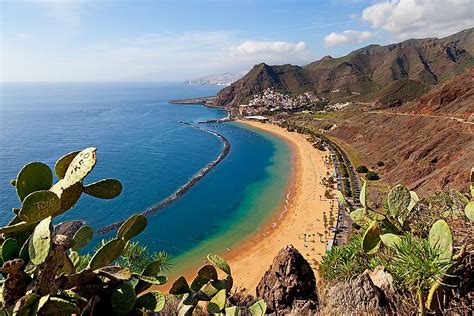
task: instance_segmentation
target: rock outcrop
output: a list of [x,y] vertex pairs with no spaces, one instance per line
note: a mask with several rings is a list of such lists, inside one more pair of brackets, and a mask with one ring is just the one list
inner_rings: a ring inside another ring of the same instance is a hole
[[298,251],[291,245],[282,249],[274,259],[272,264],[259,283],[256,290],[257,296],[264,299],[267,304],[269,312],[276,312],[277,315],[315,315],[318,304],[318,298],[316,288],[316,278],[309,264]]
[[337,315],[391,315],[393,313],[383,291],[375,285],[367,272],[366,272],[349,282],[343,282],[331,287],[325,296],[325,309],[329,310]]

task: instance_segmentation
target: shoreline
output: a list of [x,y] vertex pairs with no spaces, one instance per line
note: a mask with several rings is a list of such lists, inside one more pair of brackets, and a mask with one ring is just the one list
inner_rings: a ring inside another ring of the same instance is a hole
[[[254,232],[246,237],[229,251],[219,253],[231,266],[235,288],[245,288],[249,294],[255,294],[255,288],[279,251],[285,246],[291,244],[296,247],[310,264],[316,274],[314,259],[319,261],[326,249],[326,239],[321,242],[318,234],[324,234],[323,211],[329,212],[331,201],[324,198],[325,186],[320,183],[321,177],[325,176],[328,171],[332,174],[332,169],[324,164],[323,159],[330,152],[322,152],[316,149],[306,140],[307,136],[291,132],[272,124],[240,120],[236,122],[273,135],[285,142],[290,147],[292,164],[285,195],[270,217]],[[196,266],[181,273],[190,282],[195,276],[200,266]],[[178,274],[172,273],[169,282],[164,286],[159,287],[168,291]],[[320,194],[323,198],[321,201]]]

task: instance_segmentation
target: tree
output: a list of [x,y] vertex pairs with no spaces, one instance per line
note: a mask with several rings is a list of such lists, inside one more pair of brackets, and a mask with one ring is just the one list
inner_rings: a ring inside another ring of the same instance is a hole
[[366,175],[366,179],[369,180],[379,180],[380,178],[378,174],[374,171],[368,171]]
[[357,172],[360,173],[367,173],[368,171],[368,170],[367,166],[363,165],[359,166],[356,169]]

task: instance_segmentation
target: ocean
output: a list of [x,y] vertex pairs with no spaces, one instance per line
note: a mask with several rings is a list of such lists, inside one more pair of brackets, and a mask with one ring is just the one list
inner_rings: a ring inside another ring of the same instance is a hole
[[[216,136],[180,123],[182,121],[194,123],[226,116],[226,111],[195,105],[169,105],[168,100],[213,95],[222,87],[212,86],[192,86],[180,84],[134,83],[34,83],[28,84],[1,84],[0,100],[0,224],[5,224],[12,218],[11,208],[21,206],[14,189],[9,183],[17,174],[23,165],[31,161],[42,161],[52,168],[57,158],[68,152],[91,146],[97,147],[97,165],[86,179],[85,184],[104,178],[118,178],[124,186],[122,194],[114,200],[99,200],[83,194],[75,208],[56,218],[55,222],[74,219],[84,220],[96,230],[127,218],[132,214],[142,212],[163,200],[185,183],[197,172],[220,155],[224,145]],[[147,245],[150,252],[164,250],[174,257],[176,266],[182,268],[201,262],[208,252],[222,252],[248,237],[267,221],[284,198],[291,166],[291,152],[287,144],[272,135],[235,123],[214,124],[199,124],[224,136],[229,140],[231,148],[227,157],[179,199],[148,218],[148,228],[136,239]],[[93,244],[114,234],[110,233],[94,237]]]

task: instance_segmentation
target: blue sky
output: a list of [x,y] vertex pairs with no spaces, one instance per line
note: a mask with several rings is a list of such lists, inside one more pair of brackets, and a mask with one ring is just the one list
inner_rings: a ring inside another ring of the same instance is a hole
[[340,56],[360,47],[375,43],[384,44],[414,37],[441,37],[474,25],[472,0],[387,0],[383,1],[345,0],[312,1],[280,0],[271,1],[243,0],[160,1],[122,0],[4,0],[0,2],[1,34],[1,81],[176,81],[225,72],[244,72],[260,61],[272,64],[292,63],[303,65],[327,55]]

